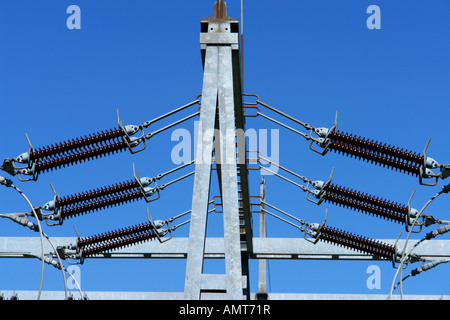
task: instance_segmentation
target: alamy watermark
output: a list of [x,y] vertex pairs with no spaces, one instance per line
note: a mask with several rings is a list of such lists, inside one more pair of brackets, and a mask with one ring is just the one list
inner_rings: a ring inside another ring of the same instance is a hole
[[[77,29],[81,29],[81,8],[77,5],[71,5],[66,8],[66,13],[71,15],[66,19],[66,25],[69,30]],[[371,5],[366,9],[366,13],[371,15],[366,19],[366,24],[367,28],[371,30],[376,29],[381,29],[381,10],[379,6],[375,5]]]
[[381,270],[379,266],[375,265],[371,265],[367,267],[366,273],[371,275],[366,279],[366,286],[369,290],[380,289],[381,289]]
[[381,29],[381,10],[379,6],[375,5],[371,5],[367,8],[366,13],[368,14],[372,14],[367,18],[366,23],[367,28],[371,30],[376,29]]
[[72,276],[67,277],[66,280],[67,289],[70,290],[78,290],[81,285],[81,268],[77,265],[71,265],[67,268],[67,272]]
[[77,29],[81,29],[81,10],[79,6],[75,5],[71,5],[67,7],[66,13],[70,14],[66,21],[66,25],[69,30]]
[[[171,154],[171,159],[174,164],[178,165],[190,162],[195,156],[195,161],[199,164],[203,163],[208,164],[212,164],[212,151],[214,151],[214,162],[221,164],[242,164],[249,158],[258,159],[258,163],[268,170],[261,170],[261,174],[266,175],[272,174],[270,171],[277,173],[278,167],[274,164],[279,164],[280,159],[279,144],[280,138],[278,129],[257,129],[250,128],[245,130],[239,129],[228,130],[223,132],[217,129],[207,130],[202,130],[199,120],[194,122],[193,138],[190,130],[183,128],[179,128],[174,130],[171,135],[171,141],[178,142],[172,147]],[[226,152],[227,146],[232,146],[233,148]],[[221,154],[220,150],[225,150],[225,154]],[[270,161],[261,160],[262,157]],[[213,141],[211,146],[210,141]]]

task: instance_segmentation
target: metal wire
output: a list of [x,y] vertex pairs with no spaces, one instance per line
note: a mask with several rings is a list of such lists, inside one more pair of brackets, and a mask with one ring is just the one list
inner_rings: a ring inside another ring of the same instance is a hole
[[[305,220],[301,219],[298,218],[270,204],[263,200],[261,200],[261,204],[267,205],[268,206],[275,210],[276,210],[281,213],[282,213],[287,216],[297,221],[302,225],[307,225],[307,223]],[[263,212],[266,209],[262,209]],[[270,212],[269,214],[271,214]]]
[[[411,273],[406,276],[399,281],[394,287],[392,291],[396,291],[395,290],[399,285],[401,286],[404,281],[411,276],[415,276],[424,271],[426,271],[440,264],[450,262],[450,259],[440,259],[442,260],[432,261],[427,264],[425,264],[421,267],[415,269],[411,271]],[[400,295],[403,297],[403,294]]]
[[185,105],[175,109],[169,112],[151,120],[145,122],[141,125],[145,128],[149,127],[152,124],[165,118],[169,116],[185,109],[200,102],[199,99],[197,99]]
[[149,133],[144,136],[146,138],[144,139],[149,139],[157,134],[158,134],[170,128],[179,124],[196,116],[200,114],[200,112],[196,112],[192,114],[179,120],[172,123],[168,125],[153,132]]
[[17,191],[26,201],[30,207],[39,227],[40,238],[41,252],[41,258],[42,262],[41,267],[41,273],[39,289],[38,293],[37,300],[40,300],[42,289],[43,284],[44,268],[44,246],[43,233],[39,219],[37,214],[33,206],[30,201],[24,193],[9,180],[3,177],[0,177],[0,184],[2,184],[6,186],[6,187],[10,187]]
[[305,129],[310,130],[314,128],[314,127],[307,123],[301,121],[279,110],[259,100],[259,96],[258,98],[255,102],[279,114],[299,124],[305,128]]
[[413,228],[418,219],[427,206],[439,196],[443,193],[447,192],[443,189],[428,200],[419,212],[416,217],[413,221],[410,231],[408,233],[405,243],[401,258],[392,282],[390,291],[388,296],[388,300],[390,300],[392,295],[394,285],[396,278],[398,274],[402,269],[403,264],[407,258],[409,258],[410,255],[412,251],[415,247],[413,247],[407,254],[406,251],[407,245]]

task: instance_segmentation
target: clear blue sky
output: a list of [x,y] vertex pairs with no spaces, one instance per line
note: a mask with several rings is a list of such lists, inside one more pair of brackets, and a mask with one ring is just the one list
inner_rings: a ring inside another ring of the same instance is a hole
[[[450,4],[447,0],[423,1],[365,1],[299,1],[245,1],[245,33],[244,92],[259,94],[261,100],[315,126],[332,127],[335,111],[339,111],[339,129],[422,153],[428,138],[432,138],[427,154],[442,163],[450,163],[447,128],[450,103]],[[213,0],[189,1],[93,1],[77,0],[19,1],[5,0],[0,2],[0,143],[0,159],[16,156],[28,150],[25,132],[36,148],[116,126],[116,108],[125,124],[140,124],[195,99],[202,89],[202,69],[199,44],[200,20],[212,15]],[[303,138],[259,118],[248,118],[247,129],[280,129],[279,163],[313,179],[326,180],[334,166],[334,182],[401,203],[406,203],[412,191],[417,190],[411,205],[418,209],[447,182],[441,180],[436,187],[420,186],[416,178],[330,152],[323,157],[311,151]],[[172,168],[171,151],[175,144],[169,130],[149,140],[146,151],[132,156],[127,152],[44,174],[35,182],[20,183],[16,177],[12,179],[26,194],[34,205],[42,205],[53,198],[50,182],[62,196],[131,179],[133,161],[142,176],[153,176]],[[333,261],[270,261],[268,291],[273,292],[387,294],[395,271],[389,262]],[[185,260],[103,260],[86,260],[82,267],[82,289],[88,291],[184,291]],[[327,204],[317,206],[307,201],[302,191],[276,177],[266,177],[268,202],[310,222],[321,222],[328,208],[328,224],[372,238],[388,239],[406,236],[403,226]],[[44,228],[49,237],[74,236],[73,224],[83,237],[146,221],[146,203],[142,201],[67,220],[62,227]],[[36,259],[1,259],[0,264],[0,290],[38,290],[41,262]],[[193,177],[162,190],[161,199],[148,205],[154,219],[166,219],[191,208]],[[404,294],[450,294],[449,263],[407,280],[404,285]],[[25,211],[29,209],[23,198],[12,189],[1,188],[0,193],[0,213]],[[268,218],[268,237],[304,237],[296,228]],[[43,290],[64,290],[61,271],[46,265]],[[32,232],[3,218],[0,222],[0,236],[38,236]],[[438,218],[449,220],[448,195],[442,195],[425,211]],[[81,30],[68,30],[66,8],[73,3],[81,7]],[[381,30],[369,30],[366,25],[368,5],[377,4],[381,10]],[[370,290],[366,287],[367,267],[374,264],[381,268],[381,289]],[[240,18],[240,1],[228,0],[228,16]],[[251,291],[257,292],[257,261],[251,261]],[[251,194],[259,194],[260,174],[251,172]],[[217,215],[210,220],[209,235],[218,235],[221,217]],[[223,264],[217,261],[208,261],[206,271],[223,272]],[[189,227],[176,230],[175,236],[188,237]],[[191,121],[179,126],[193,133],[195,124]],[[168,120],[164,124],[188,115],[187,111]],[[257,236],[259,216],[253,216]],[[433,228],[414,236],[418,239]]]

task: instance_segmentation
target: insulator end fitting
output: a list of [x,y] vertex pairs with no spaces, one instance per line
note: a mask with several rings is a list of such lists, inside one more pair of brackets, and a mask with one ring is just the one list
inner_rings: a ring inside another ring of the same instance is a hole
[[22,168],[24,169],[17,170],[17,173],[25,175],[33,175],[34,173],[34,172],[33,168]]
[[416,218],[419,212],[417,209],[411,208],[410,207],[409,216],[409,217],[414,219],[415,218]]
[[320,226],[320,224],[318,223],[311,223],[309,226],[311,230],[311,231],[316,232],[319,230]]
[[165,223],[165,221],[161,220],[157,220],[153,222],[153,225],[156,226],[154,227],[158,229],[163,227]]
[[55,205],[55,201],[53,200],[51,201],[50,201],[45,204],[44,203],[43,209],[47,211],[54,211],[56,207]]
[[137,146],[141,143],[142,139],[141,138],[133,137],[129,139],[129,144],[131,148],[132,146],[132,148]]
[[435,175],[433,171],[432,171],[428,168],[423,168],[425,169],[421,170],[421,177],[426,179],[431,178]]
[[144,178],[140,178],[140,182],[144,188],[145,187],[146,187],[150,185],[154,180],[153,178],[143,177]]
[[139,127],[134,125],[128,125],[124,127],[125,131],[128,135],[134,135],[139,129]]
[[151,196],[157,191],[157,187],[147,187],[143,189],[145,196]]
[[432,158],[428,157],[427,157],[425,161],[425,167],[428,168],[434,169],[439,167],[440,166],[438,162]]
[[323,187],[325,183],[324,181],[316,180],[318,181],[314,181],[311,183],[314,188],[318,190],[321,190]]
[[29,152],[26,152],[19,155],[19,156],[15,158],[15,161],[21,163],[29,163],[30,159],[29,154]]
[[318,141],[315,141],[317,145],[321,147],[321,148],[325,148],[326,146],[326,142],[327,140],[323,138],[318,138],[320,139],[315,139]]
[[328,137],[327,136],[330,130],[329,129],[329,128],[322,127],[320,128],[315,128],[314,130],[316,134],[322,138]]

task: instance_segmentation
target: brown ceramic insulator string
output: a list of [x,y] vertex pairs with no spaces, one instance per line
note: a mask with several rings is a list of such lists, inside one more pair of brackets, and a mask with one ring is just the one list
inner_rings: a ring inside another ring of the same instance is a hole
[[424,160],[422,155],[407,150],[399,149],[399,147],[392,146],[380,143],[377,141],[370,140],[366,138],[357,137],[354,135],[338,131],[332,131],[328,136],[329,139],[341,142],[349,145],[353,145],[373,152],[385,154],[385,155],[420,165],[422,165]]
[[393,202],[357,191],[352,190],[344,187],[332,184],[328,184],[323,187],[326,192],[330,192],[340,196],[349,198],[353,199],[357,201],[363,202],[398,213],[402,215],[408,215],[408,206],[399,204]]
[[151,240],[157,237],[156,233],[153,231],[149,231],[139,234],[112,240],[110,242],[102,243],[84,248],[81,252],[81,257],[84,258],[111,251],[112,250],[120,249],[120,248],[150,240]]
[[396,248],[388,244],[378,241],[349,233],[345,231],[338,230],[327,226],[321,226],[319,235],[317,239],[350,248],[356,250],[379,256],[388,260],[393,260],[396,253]]
[[341,152],[348,155],[357,157],[356,158],[374,162],[380,165],[391,167],[391,168],[402,171],[409,174],[410,173],[419,177],[421,168],[418,164],[412,164],[399,160],[394,159],[387,156],[383,154],[378,154],[358,147],[354,145],[350,145],[340,142],[331,140],[328,146],[329,149],[339,153]]
[[86,136],[66,141],[45,147],[33,150],[30,153],[30,160],[33,161],[46,158],[64,154],[68,152],[92,145],[95,145],[101,142],[107,142],[118,138],[124,135],[122,128],[115,128],[105,131],[107,132],[100,132]]
[[346,240],[360,243],[362,248],[368,248],[372,247],[373,251],[387,252],[391,257],[395,252],[395,248],[392,246],[379,241],[369,239],[341,230],[327,226],[323,226],[321,230],[323,232],[338,238],[346,239]]
[[328,202],[329,202],[359,211],[374,215],[401,223],[405,223],[405,215],[400,213],[391,211],[381,207],[378,207],[346,197],[327,192],[323,195],[323,199]]
[[153,230],[153,225],[150,223],[145,223],[137,225],[130,227],[124,228],[92,236],[77,239],[77,247],[81,249],[81,248],[91,246],[95,244],[101,243],[105,243],[112,240],[125,237],[132,235],[137,235],[150,230]]
[[130,181],[124,182],[104,187],[72,195],[63,197],[55,200],[55,205],[57,208],[61,208],[65,206],[73,205],[74,204],[83,202],[97,198],[99,198],[117,193],[120,193],[128,190],[133,189],[139,188],[139,184],[135,179]]
[[93,148],[89,148],[86,150],[80,150],[79,152],[72,154],[59,156],[61,157],[47,159],[37,162],[35,166],[35,171],[37,174],[69,165],[75,164],[79,162],[89,160],[93,158],[96,158],[122,151],[127,149],[127,144],[123,141],[124,140],[107,145]]
[[136,200],[145,196],[140,189],[136,191],[126,191],[113,197],[109,198],[99,199],[95,201],[91,202],[78,204],[68,208],[63,208],[61,211],[61,218],[64,219],[68,218],[82,214],[91,212],[121,204]]

